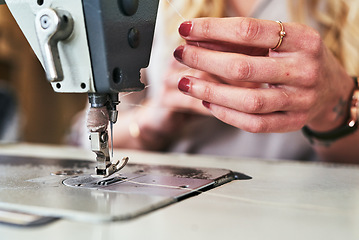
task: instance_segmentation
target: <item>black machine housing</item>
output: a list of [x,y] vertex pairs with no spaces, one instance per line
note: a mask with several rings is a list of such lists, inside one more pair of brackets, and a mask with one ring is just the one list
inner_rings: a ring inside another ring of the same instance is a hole
[[144,89],[144,85],[140,80],[140,69],[148,67],[152,45],[159,0],[83,0],[84,14],[89,45],[95,88],[97,93],[111,94],[121,92],[139,91]]

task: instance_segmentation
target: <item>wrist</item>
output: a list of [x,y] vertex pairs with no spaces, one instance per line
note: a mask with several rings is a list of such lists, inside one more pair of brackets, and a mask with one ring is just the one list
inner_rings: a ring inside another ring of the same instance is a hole
[[351,134],[355,132],[358,126],[359,100],[359,89],[357,77],[353,78],[355,84],[353,91],[352,89],[350,100],[347,102],[349,103],[346,109],[346,113],[344,118],[341,118],[342,124],[336,126],[330,130],[326,131],[315,131],[308,126],[303,127],[302,132],[303,130],[304,135],[309,139],[311,143],[314,143],[314,140],[318,142],[324,143],[326,145],[332,142]]

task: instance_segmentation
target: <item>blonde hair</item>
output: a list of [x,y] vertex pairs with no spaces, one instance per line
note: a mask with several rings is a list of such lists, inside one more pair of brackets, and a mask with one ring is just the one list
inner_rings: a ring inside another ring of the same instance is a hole
[[[350,74],[357,76],[359,75],[359,27],[357,26],[359,22],[359,1],[355,0],[330,0],[326,1],[316,0],[288,0],[289,4],[292,21],[307,24],[311,20],[315,20],[320,26],[324,42]],[[226,8],[226,0],[168,0],[163,2],[165,6],[167,18],[167,23],[171,33],[177,30],[178,25],[186,19],[201,17],[224,17]]]
[[317,22],[322,30],[322,36],[325,44],[332,52],[345,68],[350,75],[359,76],[359,28],[356,26],[359,21],[359,4],[357,0],[329,0],[323,5],[323,1],[317,0],[298,0],[296,1],[291,1],[291,6],[292,19],[297,22],[303,23],[307,23],[309,16]]

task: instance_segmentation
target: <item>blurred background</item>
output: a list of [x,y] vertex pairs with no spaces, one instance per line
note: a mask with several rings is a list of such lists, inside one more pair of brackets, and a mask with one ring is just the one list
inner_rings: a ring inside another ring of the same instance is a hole
[[[1,4],[0,9],[0,84],[8,93],[13,93],[16,105],[12,105],[8,102],[2,103],[10,108],[17,106],[16,111],[18,121],[12,120],[13,124],[17,130],[18,134],[17,138],[21,141],[35,143],[60,144],[64,143],[64,139],[70,129],[73,119],[77,112],[83,109],[87,101],[87,94],[71,94],[55,93],[46,78],[42,67],[6,6]],[[0,109],[0,118],[5,116],[6,113]]]

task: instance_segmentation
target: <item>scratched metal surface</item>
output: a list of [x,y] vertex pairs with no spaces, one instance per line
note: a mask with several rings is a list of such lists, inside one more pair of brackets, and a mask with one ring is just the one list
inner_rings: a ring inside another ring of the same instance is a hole
[[[196,190],[204,188],[213,184],[214,180],[229,173],[229,170],[213,169],[180,168],[171,166],[163,166],[136,164],[130,164],[119,174],[113,175],[105,179],[91,177],[95,166],[93,161],[65,159],[33,158],[17,156],[0,156],[0,209],[6,209],[41,215],[92,222],[126,220],[152,211],[175,202]],[[69,176],[53,175],[58,172],[63,173],[73,170],[81,175]],[[99,182],[106,182],[106,185],[96,184]]]

